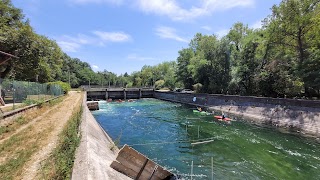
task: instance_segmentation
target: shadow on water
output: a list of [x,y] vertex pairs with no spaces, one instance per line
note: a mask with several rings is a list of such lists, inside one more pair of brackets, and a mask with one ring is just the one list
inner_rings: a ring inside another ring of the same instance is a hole
[[[143,99],[135,102],[119,103],[112,103],[100,102],[100,110],[92,113],[97,120],[110,136],[114,139],[120,138],[120,145],[127,144],[132,146],[139,151],[175,173],[183,175],[186,179],[190,179],[191,165],[193,161],[193,179],[212,179],[212,171],[215,179],[320,179],[320,145],[312,139],[305,138],[289,134],[283,134],[273,128],[269,128],[253,125],[243,121],[232,122],[230,125],[219,121],[215,121],[212,115],[208,116],[202,116],[192,112],[192,107],[153,99]],[[190,143],[209,140],[214,138],[214,142],[194,145]],[[213,165],[211,160],[213,157]]]

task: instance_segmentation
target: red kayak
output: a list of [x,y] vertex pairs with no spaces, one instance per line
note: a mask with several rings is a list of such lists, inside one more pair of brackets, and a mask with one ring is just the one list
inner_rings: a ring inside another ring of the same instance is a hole
[[231,121],[233,119],[227,118],[222,119],[222,116],[214,116],[216,119],[221,120],[227,121]]

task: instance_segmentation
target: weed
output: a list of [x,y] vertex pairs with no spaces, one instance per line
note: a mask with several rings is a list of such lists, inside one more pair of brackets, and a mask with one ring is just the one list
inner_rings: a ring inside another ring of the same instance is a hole
[[27,122],[25,118],[26,117],[21,116],[19,117],[15,120],[19,125],[22,125],[27,123]]
[[52,106],[53,106],[63,101],[63,97],[59,97],[59,98],[49,101],[49,105]]
[[120,141],[122,136],[122,129],[119,135],[114,141],[114,143],[111,143],[111,145],[110,150],[113,151],[117,148],[115,147],[118,147],[120,145]]
[[[0,179],[13,179],[15,176],[17,172],[18,174],[20,170],[21,173],[21,169],[23,166],[29,159],[35,150],[37,148],[34,146],[35,147],[24,150],[21,150],[15,154],[15,157],[13,157],[6,161],[6,163],[0,165]],[[18,169],[18,172],[17,171]]]
[[13,130],[12,129],[10,126],[3,126],[1,127],[0,128],[0,135],[5,134],[3,133],[7,133]]
[[22,102],[27,105],[37,104],[39,102],[36,100],[31,99],[27,99]]

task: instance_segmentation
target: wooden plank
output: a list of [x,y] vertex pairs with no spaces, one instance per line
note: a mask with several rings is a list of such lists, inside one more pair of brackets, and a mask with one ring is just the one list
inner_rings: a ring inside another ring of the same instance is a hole
[[95,101],[91,102],[87,102],[87,107],[88,105],[89,110],[99,110],[99,103]]
[[[139,179],[149,179],[152,174],[153,173],[154,173],[151,179],[154,180],[159,180],[164,179],[169,176],[173,174],[166,170],[165,170],[160,166],[155,163],[149,159],[132,148],[126,145],[124,145],[124,146],[120,151],[116,159],[118,162],[128,169],[129,169],[136,173],[137,176],[140,171],[142,167],[144,169],[143,170]],[[158,167],[155,172],[154,170],[157,165]],[[125,171],[126,170],[121,170],[121,172]],[[145,164],[146,160],[148,162]]]
[[141,175],[145,168],[149,160],[147,159],[146,159],[142,167],[141,167],[139,172],[135,178],[135,180],[140,180],[138,179],[142,176]]
[[137,173],[131,169],[126,167],[118,162],[117,161],[113,161],[110,166],[111,167],[119,172],[123,173],[124,174],[129,177],[134,179],[137,175]]

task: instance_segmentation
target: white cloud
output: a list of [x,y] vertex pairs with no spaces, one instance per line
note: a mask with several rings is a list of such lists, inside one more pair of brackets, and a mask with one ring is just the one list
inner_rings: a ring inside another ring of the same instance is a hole
[[188,40],[184,38],[183,38],[176,34],[176,30],[174,28],[163,26],[156,28],[156,35],[157,35],[162,38],[167,39],[171,39],[182,42],[188,42]]
[[222,37],[227,35],[229,33],[230,29],[222,29],[218,31],[213,34],[217,35],[218,38],[222,38]]
[[73,42],[61,41],[57,41],[58,44],[64,51],[69,52],[77,52],[78,50],[81,46],[80,44]]
[[69,0],[69,2],[76,4],[89,4],[91,3],[100,4],[104,3],[111,4],[119,5],[123,3],[123,0]]
[[188,10],[181,8],[175,0],[138,0],[138,5],[139,9],[147,13],[153,13],[158,15],[162,15],[169,16],[171,19],[176,20],[183,20],[187,18],[193,18],[199,16],[204,15],[206,12],[199,8],[193,7],[189,10]]
[[136,54],[129,54],[127,57],[127,59],[137,61],[144,61],[151,60],[155,60],[155,58],[150,57],[146,57],[140,56]]
[[210,31],[212,30],[212,28],[208,26],[202,26],[201,28],[205,30]]
[[207,10],[208,11],[213,10],[210,12],[215,11],[219,10],[222,11],[233,8],[238,7],[251,7],[255,4],[255,0],[203,0],[203,8]]
[[60,37],[56,37],[57,41],[57,42],[62,49],[67,52],[77,52],[82,46],[86,45],[103,46],[108,42],[123,42],[131,40],[131,36],[125,33],[119,32],[109,32],[97,31],[93,31],[91,35],[77,34],[79,35],[73,36],[67,36],[65,35]]
[[100,68],[96,65],[92,65],[90,66],[94,69],[98,69]]
[[108,32],[98,31],[94,31],[93,34],[94,34],[100,38],[100,39],[104,41],[115,42],[125,42],[130,40],[131,39],[130,35],[122,32]]
[[201,0],[200,6],[197,7],[193,6],[188,9],[185,9],[178,4],[176,0],[138,0],[137,5],[139,9],[147,13],[154,13],[152,14],[167,16],[174,20],[189,20],[206,15],[210,15],[214,12],[218,11],[222,11],[237,7],[252,7],[254,4],[254,0]]
[[262,20],[260,20],[256,22],[253,24],[249,26],[251,27],[249,28],[258,29],[262,28],[263,22],[262,24]]

